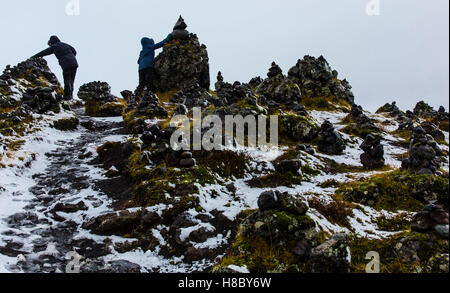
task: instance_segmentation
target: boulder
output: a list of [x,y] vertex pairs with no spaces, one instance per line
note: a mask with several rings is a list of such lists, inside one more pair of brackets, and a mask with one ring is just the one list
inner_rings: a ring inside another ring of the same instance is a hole
[[347,235],[343,234],[336,234],[319,246],[312,250],[310,260],[312,273],[348,273],[350,269],[351,262],[351,258],[350,251],[347,240]]

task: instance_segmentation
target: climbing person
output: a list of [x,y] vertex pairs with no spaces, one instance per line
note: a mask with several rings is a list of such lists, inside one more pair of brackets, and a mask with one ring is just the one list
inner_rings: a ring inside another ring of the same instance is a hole
[[48,42],[49,48],[46,49],[30,58],[38,58],[46,56],[53,54],[56,56],[63,71],[64,85],[64,95],[66,100],[72,99],[73,95],[75,79],[78,67],[78,63],[76,58],[77,52],[72,46],[62,42],[60,40],[57,36],[51,36]]
[[139,70],[139,82],[138,91],[142,91],[146,86],[148,90],[154,91],[154,66],[155,50],[163,47],[171,38],[173,34],[169,34],[164,40],[159,43],[155,44],[154,40],[150,38],[145,37],[141,39],[142,49],[138,60]]

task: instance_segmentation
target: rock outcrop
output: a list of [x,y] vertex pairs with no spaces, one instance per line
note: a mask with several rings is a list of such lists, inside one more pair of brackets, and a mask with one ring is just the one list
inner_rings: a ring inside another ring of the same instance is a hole
[[155,74],[155,87],[158,92],[165,92],[171,90],[181,90],[197,85],[206,90],[209,90],[210,84],[209,61],[207,50],[205,45],[200,45],[199,41],[196,35],[187,33],[186,28],[187,26],[181,17],[174,29],[173,40],[169,41],[164,47],[162,52],[156,57],[154,62]]

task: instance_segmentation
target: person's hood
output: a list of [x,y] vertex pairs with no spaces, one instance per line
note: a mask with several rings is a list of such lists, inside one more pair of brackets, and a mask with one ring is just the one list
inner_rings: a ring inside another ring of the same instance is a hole
[[51,36],[49,42],[47,43],[51,46],[55,44],[60,42],[60,39],[56,36]]
[[145,46],[150,46],[155,44],[153,39],[145,37],[143,39],[142,37],[141,43],[143,48],[147,47]]

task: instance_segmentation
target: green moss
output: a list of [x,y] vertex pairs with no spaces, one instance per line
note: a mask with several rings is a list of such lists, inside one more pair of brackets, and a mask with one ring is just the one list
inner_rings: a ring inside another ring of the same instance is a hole
[[338,111],[349,112],[351,109],[351,105],[346,102],[347,101],[337,99],[333,96],[325,97],[307,97],[303,96],[301,102],[305,107],[308,110],[331,111]]
[[365,139],[368,134],[379,134],[380,132],[376,130],[372,129],[368,129],[359,127],[358,124],[352,123],[342,129],[341,132],[351,135],[359,137]]
[[428,192],[433,192],[437,194],[445,194],[448,190],[448,178],[443,178],[438,176],[426,175],[418,175],[400,171],[396,171],[391,173],[374,176],[365,180],[351,183],[346,183],[338,189],[336,195],[344,200],[363,203],[371,206],[378,210],[382,210],[395,211],[399,210],[412,211],[420,211],[423,207],[425,203],[423,199],[419,198],[420,194],[416,191],[416,186],[428,186]]
[[315,209],[329,221],[334,224],[337,224],[343,227],[351,228],[348,218],[353,215],[352,211],[355,206],[352,204],[340,200],[330,201],[324,200],[318,197],[314,197],[308,201],[310,207]]
[[379,217],[376,221],[377,227],[378,225],[379,230],[384,231],[392,232],[403,231],[409,230],[411,225],[411,221],[407,215],[408,214],[399,214],[393,218],[389,218],[389,219],[383,216]]
[[64,131],[76,130],[79,123],[79,119],[75,117],[70,117],[72,118],[64,118],[54,122],[53,125],[53,127],[59,130]]
[[[419,271],[423,271],[429,259],[439,251],[447,253],[449,249],[448,244],[448,240],[439,240],[430,235],[413,232],[404,232],[385,239],[375,239],[359,238],[355,235],[352,235],[349,240],[349,244],[352,260],[351,268],[353,272],[361,273],[365,272],[365,268],[369,261],[365,259],[368,252],[374,251],[380,254],[380,265],[381,273],[414,273]],[[411,241],[417,241],[419,245],[417,252],[420,262],[411,264],[403,263],[396,250],[399,241],[404,238],[408,238]]]
[[443,131],[449,132],[449,121],[442,121],[439,125],[439,129]]

